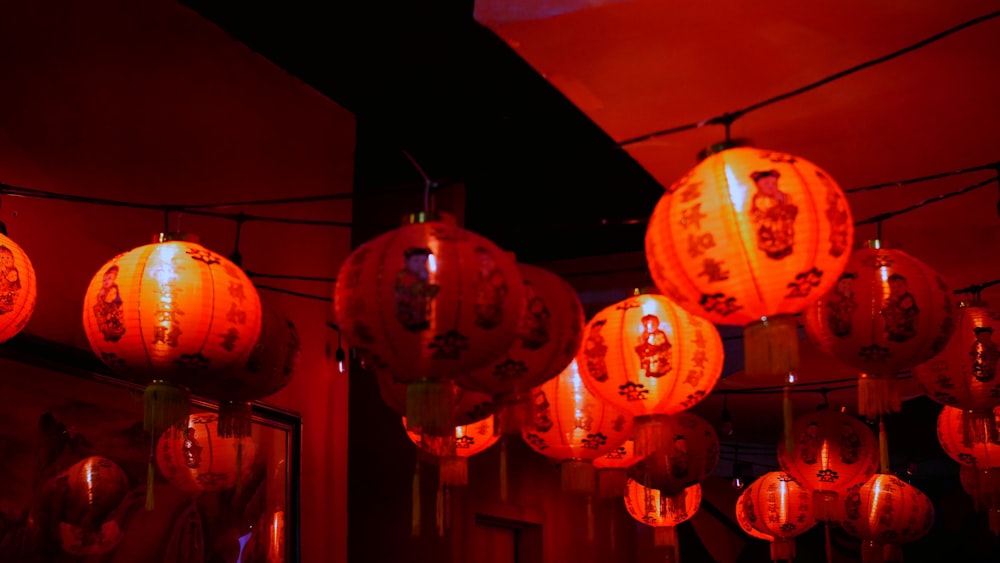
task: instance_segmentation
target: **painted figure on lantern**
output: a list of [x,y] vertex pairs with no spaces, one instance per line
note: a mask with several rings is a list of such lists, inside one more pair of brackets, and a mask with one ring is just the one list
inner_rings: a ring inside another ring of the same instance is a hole
[[535,293],[530,283],[524,282],[528,298],[521,340],[521,347],[530,350],[537,350],[549,342],[550,338],[550,328],[551,314],[543,299]]
[[97,302],[94,306],[94,310],[99,329],[103,336],[105,341],[116,342],[125,334],[125,328],[123,320],[122,300],[119,291],[117,280],[119,269],[117,265],[112,265],[105,272],[102,279],[102,285],[98,292]]
[[430,328],[431,302],[437,294],[439,289],[438,285],[430,283],[430,267],[429,263],[432,253],[428,248],[411,247],[404,251],[404,266],[397,274],[394,287],[394,296],[396,304],[397,319],[404,328],[412,332],[419,332]]
[[800,440],[799,447],[800,459],[807,464],[814,464],[817,462],[821,446],[821,441],[819,437],[819,430],[817,422],[810,422],[807,426],[803,435]]
[[840,455],[842,461],[846,464],[855,464],[859,459],[859,453],[862,443],[861,438],[850,424],[845,422],[842,427],[842,432],[839,443]]
[[660,320],[656,315],[648,314],[642,317],[643,330],[639,338],[639,345],[634,348],[640,359],[640,371],[647,377],[657,378],[667,374],[671,369],[669,352],[672,346],[668,339],[666,334],[660,327]]
[[201,467],[202,452],[203,448],[199,444],[195,434],[195,428],[191,427],[187,427],[185,437],[183,444],[184,462],[187,467],[193,469],[197,469]]
[[688,473],[690,465],[686,439],[683,435],[677,435],[674,440],[674,450],[668,456],[670,467],[670,471],[675,478],[684,478]]
[[826,216],[830,223],[829,247],[829,254],[834,257],[839,257],[847,250],[850,226],[848,225],[849,217],[846,201],[838,189],[829,189],[830,181],[826,176],[817,170],[816,174],[828,187],[826,196],[827,202]]
[[476,325],[485,329],[491,329],[501,324],[503,320],[503,311],[502,306],[508,292],[506,281],[503,274],[498,267],[495,258],[491,252],[484,248],[477,248],[476,253],[479,259],[480,268],[475,307],[476,315]]
[[757,247],[771,259],[779,260],[793,253],[794,231],[794,222],[798,212],[797,206],[792,203],[787,193],[781,191],[778,186],[779,173],[775,170],[752,172],[751,177],[758,189],[752,200],[751,218],[757,227]]
[[586,366],[588,371],[597,382],[602,382],[607,380],[608,374],[605,360],[608,349],[603,337],[600,333],[607,320],[599,320],[592,323],[586,340],[584,343],[584,354],[586,361]]
[[14,254],[7,246],[0,245],[0,315],[13,311],[15,302],[21,287],[19,273],[14,263]]
[[972,374],[977,381],[986,382],[995,380],[997,363],[1000,358],[1000,351],[992,340],[993,331],[992,327],[987,326],[985,327],[975,327],[974,332],[976,338],[970,351],[970,356],[972,359]]
[[845,272],[839,278],[833,290],[829,295],[825,304],[828,309],[827,323],[833,335],[842,338],[849,336],[852,331],[852,318],[857,306],[853,289],[853,283],[857,278],[856,274],[849,272]]
[[881,311],[888,340],[892,342],[906,342],[916,336],[916,329],[919,313],[919,309],[912,294],[908,290],[907,280],[901,274],[893,274],[888,277],[889,289],[889,294]]
[[533,423],[534,428],[540,432],[548,432],[554,424],[550,413],[550,405],[544,391],[535,391],[533,399],[534,408]]

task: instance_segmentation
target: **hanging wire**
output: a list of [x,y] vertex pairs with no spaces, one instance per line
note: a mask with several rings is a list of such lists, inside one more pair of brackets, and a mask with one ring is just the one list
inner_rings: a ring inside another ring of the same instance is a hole
[[245,217],[242,213],[237,216],[235,223],[234,248],[229,258],[235,265],[241,268],[243,267],[242,255],[240,251],[241,232],[243,224],[245,221]]
[[854,66],[803,86],[750,105],[741,109],[703,120],[653,132],[618,142],[616,146],[621,147],[642,142],[655,138],[711,125],[721,124],[727,128],[736,119],[751,112],[810,91],[839,79],[857,72],[888,61],[933,43],[950,35],[1000,16],[1000,11],[995,11],[964,22],[903,48],[885,55]]
[[428,212],[432,211],[431,203],[432,203],[431,195],[433,190],[437,187],[436,183],[432,181],[417,161],[407,150],[402,150],[403,153],[424,180],[424,211]]
[[1000,163],[994,162],[951,171],[943,172],[891,182],[887,182],[846,189],[843,191],[847,194],[878,190],[891,187],[898,187],[961,175],[972,173],[985,170],[998,169]]
[[254,285],[259,290],[264,290],[293,296],[303,298],[327,302],[333,302],[333,298],[315,295],[314,295],[287,289],[264,285]]
[[878,224],[885,220],[904,214],[941,201],[969,193],[984,186],[991,184],[997,180],[991,177],[990,179],[976,183],[961,189],[932,197],[918,203],[896,210],[876,215],[867,219],[855,222],[855,226],[865,225],[874,223]]
[[310,276],[286,274],[264,273],[246,270],[246,274],[252,278],[261,278],[287,280],[302,281],[326,283],[335,283],[337,278],[333,277]]

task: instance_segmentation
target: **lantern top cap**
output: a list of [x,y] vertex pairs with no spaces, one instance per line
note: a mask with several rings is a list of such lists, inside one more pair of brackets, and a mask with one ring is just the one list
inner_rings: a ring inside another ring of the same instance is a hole
[[959,301],[957,305],[958,308],[988,308],[988,303],[982,299],[976,298],[971,298],[973,299]]
[[200,243],[200,237],[196,234],[176,232],[168,232],[166,233],[161,233],[155,234],[152,238],[152,243],[160,243],[174,241],[179,241],[196,243]]
[[455,216],[449,213],[436,211],[421,211],[421,212],[405,214],[402,221],[403,225],[419,224],[433,222],[443,222],[450,225],[455,225],[457,222]]
[[880,239],[871,239],[867,241],[866,240],[864,248],[877,249],[885,248],[885,243]]
[[712,155],[717,154],[729,149],[741,147],[747,147],[751,146],[751,140],[744,138],[739,138],[737,139],[731,139],[715,143],[704,148],[697,154],[697,161],[700,162]]
[[656,287],[652,286],[643,286],[641,287],[637,287],[632,290],[631,296],[648,295],[659,295],[662,293]]

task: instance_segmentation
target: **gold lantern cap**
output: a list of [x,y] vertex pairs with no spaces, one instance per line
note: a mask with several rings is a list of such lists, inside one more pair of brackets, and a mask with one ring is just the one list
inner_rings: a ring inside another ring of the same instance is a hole
[[720,153],[726,150],[734,148],[751,146],[751,141],[746,138],[740,138],[736,139],[729,139],[712,144],[702,149],[697,155],[697,161],[700,162],[712,155]]
[[163,232],[155,234],[152,238],[152,243],[160,243],[174,241],[179,241],[196,243],[200,243],[200,237],[196,234],[177,232]]
[[402,221],[403,225],[419,224],[433,222],[442,222],[451,225],[456,225],[457,221],[454,215],[446,212],[434,211],[419,211],[421,212],[412,213],[404,215]]
[[874,249],[880,249],[885,248],[885,243],[880,239],[870,239],[865,242],[864,245],[865,248]]

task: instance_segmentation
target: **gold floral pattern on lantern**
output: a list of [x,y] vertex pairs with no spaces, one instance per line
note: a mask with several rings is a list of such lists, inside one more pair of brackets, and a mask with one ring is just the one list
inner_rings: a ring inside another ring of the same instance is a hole
[[0,343],[5,342],[23,330],[32,316],[36,303],[37,291],[35,273],[32,265],[27,255],[20,246],[4,234],[0,232]]

